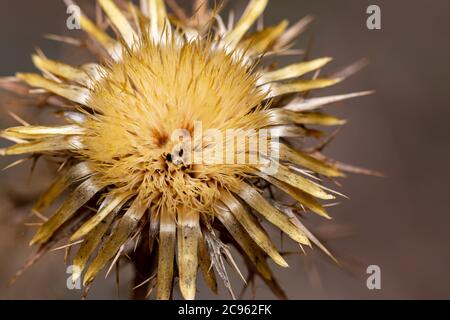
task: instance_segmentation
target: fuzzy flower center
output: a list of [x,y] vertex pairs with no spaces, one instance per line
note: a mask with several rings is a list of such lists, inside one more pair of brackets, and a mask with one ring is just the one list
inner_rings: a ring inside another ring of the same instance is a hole
[[[96,111],[83,123],[87,133],[83,138],[83,155],[94,167],[106,184],[125,189],[151,199],[158,197],[176,206],[183,204],[196,209],[202,209],[209,206],[217,195],[218,186],[229,187],[247,170],[244,165],[206,165],[202,163],[187,164],[186,158],[192,156],[192,151],[209,146],[203,133],[199,138],[196,127],[200,126],[202,133],[212,129],[221,132],[257,127],[266,120],[255,108],[261,106],[264,96],[256,87],[257,76],[243,62],[224,52],[198,42],[185,44],[181,46],[171,45],[165,46],[147,42],[138,49],[126,55],[123,60],[108,67],[102,80],[97,83],[90,98],[89,104]],[[181,131],[191,139],[188,146],[180,135]]]

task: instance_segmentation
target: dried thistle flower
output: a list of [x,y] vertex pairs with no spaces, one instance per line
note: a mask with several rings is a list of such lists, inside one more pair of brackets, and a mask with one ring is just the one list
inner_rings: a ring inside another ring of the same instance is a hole
[[[39,217],[69,188],[69,193],[61,206],[39,229],[31,241],[31,245],[40,245],[38,256],[50,249],[58,240],[69,239],[69,245],[82,241],[73,261],[75,281],[84,273],[83,283],[88,286],[108,262],[116,260],[130,242],[145,246],[151,258],[149,288],[156,287],[158,299],[171,299],[174,279],[178,277],[181,293],[185,299],[195,299],[197,270],[201,269],[206,282],[213,291],[217,291],[216,275],[220,276],[233,296],[224,263],[228,260],[236,269],[228,245],[234,245],[244,257],[250,271],[259,275],[279,297],[284,296],[267,264],[267,256],[283,268],[288,266],[257,218],[264,218],[302,246],[316,245],[332,256],[302,223],[298,213],[306,209],[329,219],[321,201],[332,200],[335,193],[322,185],[316,177],[340,178],[348,168],[321,155],[321,148],[300,150],[291,146],[286,138],[318,137],[321,133],[308,127],[312,125],[339,126],[345,121],[317,111],[321,106],[370,93],[366,92],[319,98],[307,98],[307,92],[337,84],[343,78],[318,78],[319,71],[332,59],[326,57],[277,69],[265,66],[264,59],[289,54],[294,40],[311,20],[307,17],[291,27],[284,21],[274,27],[251,29],[266,7],[269,0],[251,0],[239,21],[226,25],[218,13],[202,1],[195,1],[192,19],[172,1],[167,1],[175,15],[169,17],[163,0],[142,0],[140,8],[123,1],[97,0],[117,36],[115,40],[84,14],[80,17],[81,26],[89,38],[87,46],[101,61],[76,67],[48,59],[41,53],[33,55],[33,63],[43,74],[17,74],[10,86],[18,81],[47,94],[47,103],[60,106],[67,125],[50,127],[25,125],[3,130],[2,137],[16,143],[0,151],[3,156],[27,154],[57,158],[61,163],[58,178],[32,209]],[[277,188],[299,202],[293,207],[284,205],[263,193],[269,187]],[[230,138],[224,134],[230,130],[247,136],[242,140]],[[189,143],[175,135],[180,129],[191,136]],[[211,139],[211,131],[227,137],[223,140]],[[316,71],[312,80],[302,77]],[[251,148],[250,140],[257,141],[257,148]],[[65,42],[78,43],[68,38],[61,38]],[[256,155],[256,163],[248,160]],[[217,149],[221,155],[217,163]],[[198,134],[198,123],[203,131]],[[200,162],[194,159],[200,153]]]

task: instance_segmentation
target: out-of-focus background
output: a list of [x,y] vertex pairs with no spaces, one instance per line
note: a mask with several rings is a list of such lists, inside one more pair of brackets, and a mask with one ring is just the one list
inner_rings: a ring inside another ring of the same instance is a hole
[[[320,96],[370,89],[378,91],[375,95],[350,101],[326,108],[330,112],[349,119],[349,124],[326,152],[329,156],[354,164],[385,172],[386,178],[351,175],[342,181],[342,191],[352,198],[329,210],[335,218],[330,223],[311,217],[306,221],[340,259],[341,267],[337,266],[317,251],[307,250],[307,256],[295,255],[287,257],[291,268],[282,270],[274,266],[277,276],[291,299],[323,298],[328,299],[345,299],[450,298],[450,213],[448,201],[450,174],[449,166],[450,102],[450,2],[446,0],[372,0],[277,0],[271,2],[265,15],[265,24],[273,24],[285,18],[292,22],[312,13],[317,19],[298,42],[298,48],[310,48],[310,57],[332,56],[335,60],[325,71],[331,73],[362,58],[370,59],[369,66],[342,84],[315,94]],[[53,167],[43,160],[30,178],[30,165],[23,165],[0,173],[0,299],[80,299],[81,291],[67,289],[63,251],[52,252],[36,264],[12,286],[7,287],[8,282],[34,249],[27,246],[35,227],[24,224],[32,221],[29,210],[32,202],[51,182]],[[73,63],[85,62],[86,57],[79,49],[44,39],[46,33],[77,35],[77,31],[69,31],[66,27],[66,8],[60,0],[1,0],[0,5],[0,76],[9,76],[18,71],[34,71],[29,55],[39,46],[49,57]],[[0,128],[17,124],[7,113],[11,110],[33,124],[48,123],[48,116],[42,109],[17,103],[13,96],[2,92],[0,96]],[[129,297],[131,268],[124,265],[124,271],[117,291],[114,274],[106,280],[99,279],[95,282],[89,299],[125,299]],[[371,31],[366,28],[366,8],[372,4],[380,5],[382,12],[382,30]],[[366,267],[377,264],[381,269],[381,290],[368,291]],[[256,282],[256,298],[271,299],[274,295],[260,282]],[[228,3],[225,12],[231,9],[241,12],[248,1],[236,0]],[[207,289],[201,285],[198,298],[212,298]],[[93,1],[79,1],[79,5],[88,11],[93,8]],[[235,291],[239,292],[242,282],[234,276]],[[1,168],[11,163],[10,159],[0,159]],[[298,250],[286,242],[285,250]],[[229,297],[222,287],[220,297]],[[253,298],[250,290],[245,298]],[[292,57],[281,63],[293,61]]]

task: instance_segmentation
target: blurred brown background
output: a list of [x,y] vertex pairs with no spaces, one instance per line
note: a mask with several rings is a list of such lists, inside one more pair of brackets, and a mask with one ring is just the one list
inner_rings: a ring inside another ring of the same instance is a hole
[[[332,72],[365,57],[370,58],[370,65],[360,73],[334,88],[315,94],[324,95],[376,89],[376,95],[329,107],[329,111],[350,120],[344,131],[326,152],[334,158],[384,172],[388,178],[375,178],[353,175],[344,180],[342,191],[352,198],[329,210],[335,219],[330,223],[311,217],[306,223],[314,228],[341,260],[342,268],[337,267],[316,250],[306,256],[291,256],[287,259],[292,268],[285,270],[276,269],[276,274],[291,299],[325,298],[330,299],[343,298],[347,299],[450,298],[450,235],[450,212],[447,201],[450,175],[449,165],[450,77],[450,2],[446,0],[372,0],[272,0],[266,14],[266,23],[271,24],[285,18],[293,22],[310,13],[318,18],[297,44],[299,48],[311,47],[311,58],[329,55],[336,59],[325,71]],[[67,290],[63,251],[51,253],[31,269],[11,287],[6,287],[9,280],[34,250],[27,245],[34,229],[23,225],[31,220],[28,210],[32,201],[51,181],[51,165],[41,162],[30,181],[28,164],[0,173],[0,299],[80,299],[81,292]],[[74,63],[82,62],[85,57],[76,49],[44,39],[42,35],[49,33],[73,35],[77,32],[67,30],[65,8],[60,0],[1,0],[0,5],[0,76],[11,76],[17,71],[34,71],[29,57],[36,47],[41,47],[48,56]],[[7,111],[14,111],[32,123],[46,122],[46,117],[39,109],[18,107],[12,96],[1,93],[0,128],[15,124]],[[90,299],[128,298],[131,267],[124,267],[118,295],[112,275],[106,282],[100,279],[95,282]],[[371,31],[366,28],[366,8],[372,3],[382,8],[382,31]],[[365,269],[370,265],[380,265],[382,273],[382,290],[367,290]],[[274,298],[263,284],[257,282],[257,298]],[[246,0],[229,2],[227,10],[244,8]],[[198,298],[212,298],[202,285]],[[92,7],[93,1],[79,1],[83,8]],[[239,292],[241,284],[235,277],[234,290]],[[13,159],[0,159],[3,168]],[[221,297],[227,298],[226,291],[221,287]],[[295,249],[286,244],[286,250]]]

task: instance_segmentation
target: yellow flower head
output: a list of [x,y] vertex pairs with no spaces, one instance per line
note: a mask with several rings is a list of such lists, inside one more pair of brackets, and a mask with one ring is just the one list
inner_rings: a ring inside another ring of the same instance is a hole
[[[170,1],[174,15],[169,15],[163,0],[142,0],[140,8],[131,4],[118,6],[113,0],[97,0],[118,38],[113,38],[84,14],[78,18],[91,43],[88,47],[100,61],[80,66],[72,66],[48,59],[42,54],[33,55],[33,63],[43,74],[17,74],[16,78],[33,88],[44,90],[53,98],[49,103],[64,105],[63,115],[68,125],[49,127],[25,125],[4,130],[1,136],[16,143],[0,152],[4,155],[32,154],[56,157],[62,161],[59,177],[35,205],[34,212],[41,216],[66,189],[70,189],[62,205],[38,230],[31,242],[45,248],[68,235],[69,244],[83,240],[74,259],[74,281],[84,273],[84,284],[88,286],[105,266],[123,253],[128,244],[145,245],[155,261],[149,288],[156,287],[157,299],[170,299],[174,277],[178,278],[181,292],[185,299],[195,299],[197,269],[201,269],[206,282],[213,291],[217,290],[216,275],[220,276],[233,295],[223,261],[228,261],[235,266],[228,248],[235,245],[245,258],[247,266],[273,288],[278,288],[267,262],[267,256],[283,268],[288,265],[260,223],[259,218],[265,219],[303,247],[314,243],[329,254],[301,222],[298,212],[308,210],[329,219],[321,201],[334,199],[333,192],[322,185],[317,177],[335,178],[343,175],[338,164],[328,160],[317,149],[301,150],[290,145],[289,140],[320,136],[320,132],[309,127],[315,125],[331,126],[342,125],[344,121],[315,110],[327,104],[362,95],[369,92],[319,98],[307,98],[310,91],[336,84],[343,79],[319,77],[319,70],[332,60],[327,57],[301,62],[278,69],[265,63],[265,58],[289,54],[294,39],[303,31],[309,17],[290,27],[286,21],[272,27],[251,29],[268,4],[268,0],[251,0],[238,22],[225,24],[219,14],[210,8],[206,1],[196,1],[192,19]],[[268,194],[275,188],[297,201],[294,206],[285,205]],[[315,76],[308,79],[306,75],[314,72]]]

